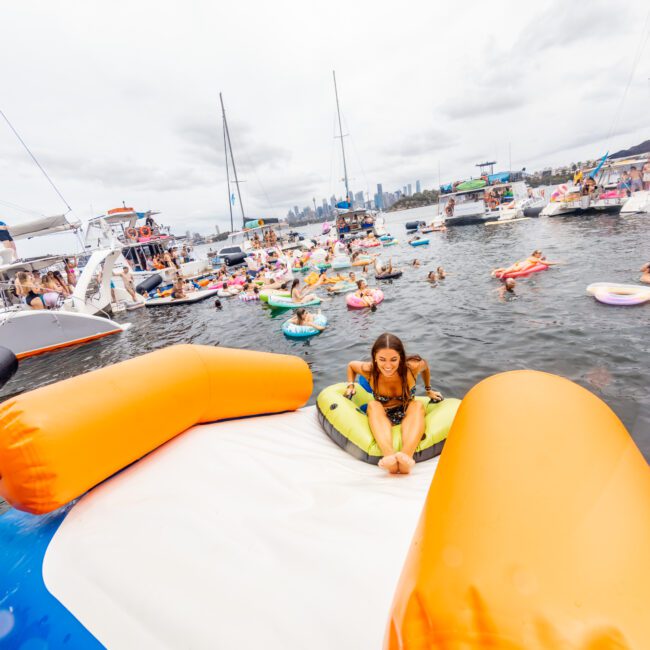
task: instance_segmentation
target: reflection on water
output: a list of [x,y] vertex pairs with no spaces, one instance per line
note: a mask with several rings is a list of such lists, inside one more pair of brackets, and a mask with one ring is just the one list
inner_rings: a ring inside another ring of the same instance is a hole
[[[650,414],[647,407],[648,389],[650,304],[626,308],[606,306],[585,295],[585,286],[594,281],[638,282],[639,268],[649,255],[640,245],[650,240],[650,216],[597,216],[536,219],[495,226],[464,226],[429,235],[429,247],[408,247],[403,224],[408,220],[432,218],[431,208],[422,208],[387,216],[388,228],[403,242],[382,252],[404,266],[403,278],[381,285],[387,297],[376,312],[347,310],[343,295],[322,302],[331,325],[326,332],[310,341],[290,341],[282,335],[281,324],[290,314],[276,313],[258,304],[222,299],[223,310],[215,310],[212,300],[190,306],[138,310],[116,318],[134,323],[127,332],[79,348],[65,350],[22,361],[17,376],[2,390],[4,396],[82,373],[171,344],[185,342],[263,350],[300,355],[310,364],[316,384],[312,404],[318,391],[330,383],[344,380],[347,360],[365,357],[376,336],[389,329],[404,340],[408,350],[425,356],[431,364],[434,385],[447,395],[461,397],[483,377],[509,369],[532,368],[562,375],[576,381],[604,399],[614,409],[650,458]],[[500,300],[499,283],[489,277],[489,270],[526,256],[539,247],[551,258],[565,264],[516,282],[515,295]],[[426,281],[427,272],[441,265],[448,271],[448,278],[433,285]],[[422,262],[418,269],[409,264],[414,258]]]

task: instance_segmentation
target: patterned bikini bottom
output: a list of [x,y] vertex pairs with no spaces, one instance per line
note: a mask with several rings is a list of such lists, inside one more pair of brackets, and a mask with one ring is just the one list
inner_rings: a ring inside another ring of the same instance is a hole
[[393,426],[400,425],[405,416],[405,409],[401,406],[397,406],[390,408],[385,408],[385,412],[387,416],[393,425]]

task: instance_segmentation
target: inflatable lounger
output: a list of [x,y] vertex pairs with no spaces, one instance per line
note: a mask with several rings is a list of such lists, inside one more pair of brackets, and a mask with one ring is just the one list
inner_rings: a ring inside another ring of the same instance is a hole
[[[0,492],[15,508],[0,516],[0,646],[11,648],[240,648],[336,650],[491,648],[650,648],[650,623],[646,612],[650,594],[650,483],[648,466],[618,419],[599,399],[569,381],[529,370],[490,377],[470,391],[459,408],[441,458],[417,464],[410,476],[390,476],[377,467],[356,460],[333,443],[318,426],[315,407],[302,408],[313,387],[307,365],[298,357],[179,345],[20,395],[0,405]],[[158,405],[142,417],[142,404]],[[254,401],[245,386],[257,386]]]

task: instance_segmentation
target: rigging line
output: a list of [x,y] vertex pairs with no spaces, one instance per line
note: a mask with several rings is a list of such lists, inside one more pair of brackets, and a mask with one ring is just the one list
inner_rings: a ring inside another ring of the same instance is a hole
[[48,215],[45,214],[32,209],[26,208],[10,202],[6,201],[0,199],[0,204],[11,208],[23,213],[31,215],[36,215],[44,217]]
[[0,113],[18,139],[24,147],[30,156],[49,182],[68,209],[68,213],[72,211],[72,209],[47,173],[38,161],[34,155],[18,133],[2,110],[0,108]]
[[621,114],[626,97],[634,77],[635,72],[638,64],[641,59],[645,44],[648,38],[650,22],[650,9],[646,16],[646,18],[637,50],[634,57],[631,72],[610,128],[607,138],[607,145],[606,149],[609,150],[610,140],[617,125]]

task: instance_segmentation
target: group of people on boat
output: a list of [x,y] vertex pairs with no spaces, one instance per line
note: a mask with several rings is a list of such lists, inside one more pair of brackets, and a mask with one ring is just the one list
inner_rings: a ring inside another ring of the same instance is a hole
[[18,271],[15,275],[13,281],[13,292],[18,299],[32,309],[43,309],[54,308],[63,300],[72,294],[77,281],[75,270],[77,261],[73,258],[64,258],[63,269],[55,268],[41,272],[37,271]]
[[163,270],[168,268],[175,269],[179,269],[182,264],[191,261],[190,248],[184,244],[182,248],[179,252],[178,247],[172,247],[161,253],[155,254],[151,257],[146,257],[146,270]]

